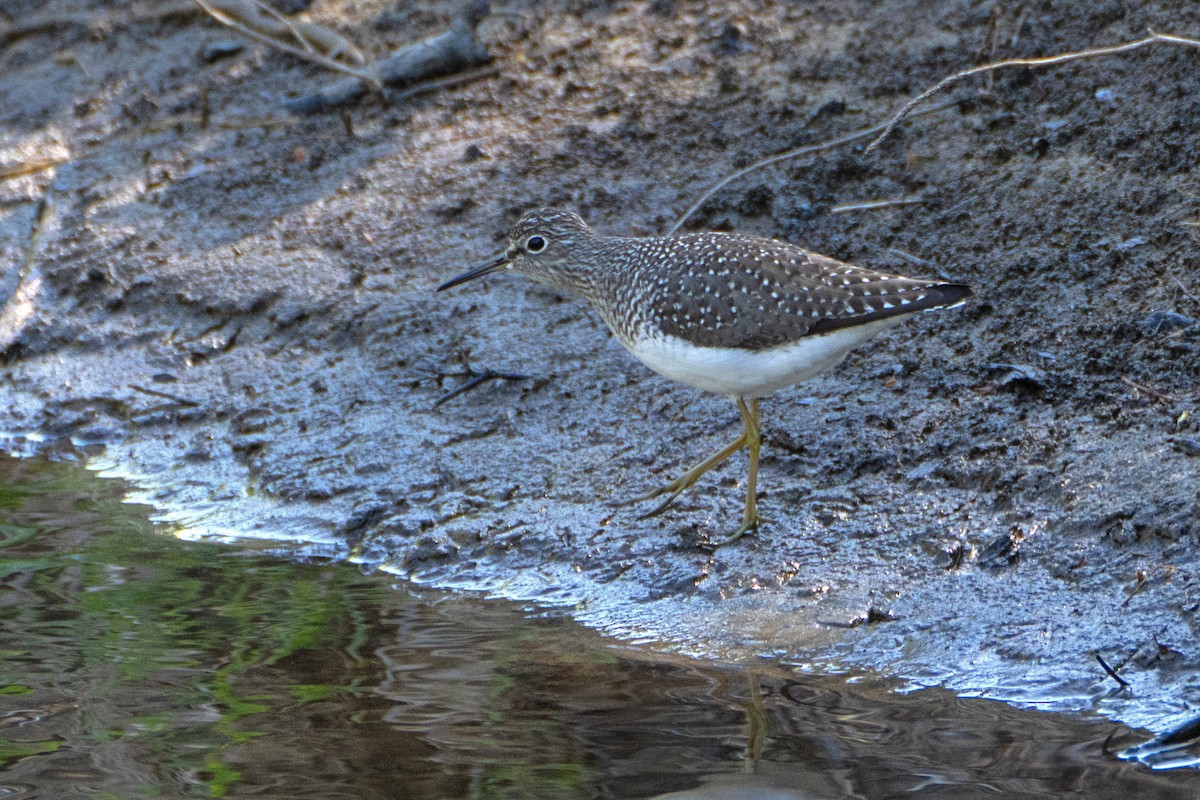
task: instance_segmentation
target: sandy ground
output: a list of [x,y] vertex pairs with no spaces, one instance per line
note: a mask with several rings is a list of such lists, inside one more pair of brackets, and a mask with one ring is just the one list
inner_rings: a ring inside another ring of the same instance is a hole
[[[1200,8],[1172,2],[833,2],[499,2],[477,28],[495,72],[456,87],[300,118],[282,108],[337,76],[254,43],[216,57],[237,36],[195,13],[155,13],[155,4],[16,1],[0,33],[0,166],[51,164],[0,181],[0,417],[12,449],[83,447],[114,473],[128,476],[180,527],[310,539],[419,581],[566,606],[585,624],[694,654],[763,658],[810,669],[855,668],[1039,707],[1094,710],[1161,731],[1200,712],[1200,428],[1200,195],[1200,50],[1164,45],[1044,70],[1012,69],[972,79],[933,101],[941,110],[912,119],[875,152],[853,145],[757,171],[725,188],[690,220],[688,229],[733,229],[787,239],[874,268],[968,281],[979,295],[967,308],[925,316],[874,341],[833,372],[767,400],[760,506],[773,523],[735,546],[705,551],[737,522],[746,462],[734,458],[661,517],[645,520],[623,502],[663,482],[737,433],[734,405],[656,376],[628,357],[584,304],[507,276],[438,296],[435,285],[495,251],[522,209],[549,204],[572,206],[603,233],[660,233],[716,179],[763,156],[874,125],[945,74],[993,59],[1054,53],[1141,38],[1147,29],[1200,36]],[[447,28],[454,5],[317,2],[308,17],[335,26],[374,56]],[[492,382],[435,407],[445,393],[484,369],[529,376]],[[40,14],[58,22],[16,34],[11,26]],[[1124,691],[1100,669],[1097,653],[1131,685]],[[847,211],[840,206],[901,199],[913,202]]]

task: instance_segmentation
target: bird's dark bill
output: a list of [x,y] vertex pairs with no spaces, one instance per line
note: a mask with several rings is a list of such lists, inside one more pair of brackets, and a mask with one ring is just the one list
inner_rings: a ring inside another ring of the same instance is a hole
[[441,291],[486,275],[506,267],[509,262],[507,253],[470,269],[462,274],[447,281],[438,287],[436,291]]

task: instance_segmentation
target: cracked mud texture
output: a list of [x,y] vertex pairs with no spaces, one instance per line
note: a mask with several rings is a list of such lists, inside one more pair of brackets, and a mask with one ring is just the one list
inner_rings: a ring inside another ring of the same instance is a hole
[[[69,14],[75,24],[0,39],[0,163],[62,162],[0,183],[0,426],[11,433],[9,448],[83,446],[181,526],[314,540],[415,580],[568,606],[580,621],[631,638],[719,658],[759,655],[813,669],[866,670],[1040,707],[1091,709],[1161,731],[1200,711],[1200,425],[1200,196],[1200,51],[1164,45],[1048,69],[1000,71],[963,82],[866,156],[860,143],[763,169],[729,185],[686,225],[771,235],[874,268],[972,283],[979,294],[966,308],[922,316],[860,348],[840,368],[765,401],[761,509],[774,522],[740,543],[708,554],[698,545],[728,533],[739,518],[745,458],[731,459],[657,519],[621,503],[674,476],[738,432],[733,404],[666,381],[631,360],[584,303],[505,275],[437,296],[434,286],[497,250],[521,210],[547,204],[571,206],[605,234],[660,233],[716,179],[761,157],[876,124],[947,73],[999,58],[1042,55],[1141,38],[1146,29],[1200,35],[1200,8],[1172,2],[942,2],[934,14],[926,2],[512,2],[478,26],[497,74],[389,104],[369,101],[341,114],[289,117],[281,107],[338,77],[248,42],[197,14],[137,15],[125,4],[12,2],[8,15]],[[317,2],[307,11],[377,56],[448,27],[455,5]],[[529,375],[527,380],[492,380],[435,408],[436,401],[470,376],[468,368]],[[893,198],[919,203],[836,212],[838,206]],[[1132,685],[1124,692],[1098,667],[1097,652]]]

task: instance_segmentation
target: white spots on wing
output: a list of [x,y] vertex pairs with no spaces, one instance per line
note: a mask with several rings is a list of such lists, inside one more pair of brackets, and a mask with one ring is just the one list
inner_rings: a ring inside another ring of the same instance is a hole
[[[636,239],[604,239],[608,248],[589,261],[596,265],[605,257],[605,272],[615,273],[620,285],[613,307],[602,309],[623,339],[661,332],[683,336],[688,341],[725,347],[754,336],[756,341],[781,341],[802,337],[821,319],[855,328],[876,319],[906,313],[910,304],[922,309],[939,298],[938,282],[917,281],[875,272],[814,255],[790,245],[729,234],[693,234],[680,237]],[[576,235],[577,249],[598,238]]]

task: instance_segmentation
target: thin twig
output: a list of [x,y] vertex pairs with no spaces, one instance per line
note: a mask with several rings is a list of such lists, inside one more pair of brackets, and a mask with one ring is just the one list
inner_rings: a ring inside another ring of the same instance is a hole
[[836,206],[830,209],[830,213],[842,213],[851,211],[870,210],[894,206],[903,206],[920,204],[926,202],[928,198],[924,197],[909,197],[848,204]]
[[[404,89],[395,95],[385,96],[385,100],[394,102],[412,95],[496,74],[496,70],[487,68],[473,72],[464,72],[465,68],[489,61],[487,49],[479,42],[475,32],[481,10],[486,10],[486,1],[481,7],[478,2],[467,6],[463,14],[455,18],[446,30],[436,35],[408,44],[369,66],[380,85]],[[294,114],[314,114],[334,109],[359,100],[368,88],[360,80],[344,79],[326,85],[314,93],[286,101],[283,108]],[[448,74],[448,78],[418,83],[424,79]]]
[[[308,39],[302,36],[292,24],[284,19],[285,26],[305,46],[299,47],[256,31],[236,18],[216,8],[207,0],[194,0],[203,10],[215,19],[242,34],[254,40],[331,70],[338,71],[357,78],[377,89],[382,89],[382,83],[370,68],[357,68],[327,57],[312,47]],[[281,16],[272,9],[262,5],[273,17]]]
[[[667,235],[675,233],[698,208],[719,191],[732,182],[752,172],[769,165],[804,155],[834,148],[860,140],[885,129],[885,122],[880,124],[845,135],[832,140],[799,147],[758,161],[727,176],[702,194],[700,198],[684,212],[668,231]],[[946,103],[917,112],[922,115],[934,113],[956,105],[956,103]]]
[[1136,382],[1125,376],[1120,379],[1123,383],[1137,391],[1140,391],[1159,400],[1169,402],[1176,402],[1178,398],[1165,394],[1145,385]]
[[925,268],[929,268],[933,266],[931,262],[913,254],[898,248],[890,247],[887,250],[913,264]]
[[200,405],[199,402],[166,392],[135,384],[129,384],[129,388],[148,395],[172,401],[173,403],[187,407],[196,407]]
[[[37,254],[44,231],[49,225],[55,214],[52,193],[54,186],[50,185],[39,199],[36,207],[28,241],[24,250],[22,265],[18,277],[18,290],[21,282],[34,273]],[[13,292],[15,296],[17,290]]]
[[1009,67],[1038,67],[1054,65],[1082,59],[1127,52],[1158,42],[1178,44],[1200,48],[1200,40],[1166,34],[1151,32],[1145,38],[1123,44],[1066,53],[1044,57],[1010,59],[978,66],[949,75],[908,102],[889,120],[881,134],[865,148],[864,153],[869,153],[888,137],[893,131],[918,105],[953,84],[975,75]]
[[917,107],[934,95],[951,85],[971,76],[1013,66],[1036,67],[1047,66],[1087,58],[1126,52],[1159,42],[1200,48],[1200,40],[1171,34],[1162,34],[1151,31],[1146,38],[1117,45],[1044,57],[1013,59],[979,66],[947,76],[909,101],[887,121],[826,142],[799,147],[756,162],[727,176],[703,193],[697,201],[685,211],[666,233],[671,234],[679,230],[690,216],[714,195],[730,183],[762,167],[801,156],[846,145],[879,133],[862,152],[869,153],[887,138],[902,121],[912,116],[928,114],[956,105],[953,101],[917,111]]
[[1179,279],[1172,276],[1172,279],[1179,289],[1184,295],[1195,303],[1200,307],[1200,299],[1196,295],[1189,291]]
[[101,27],[113,24],[120,24],[161,21],[205,13],[193,0],[156,0],[155,4],[148,7],[138,7],[97,14],[81,12],[54,13],[24,16],[5,25],[0,25],[0,47],[23,37],[45,33],[61,35],[65,28],[74,26],[86,28]]
[[44,158],[8,165],[0,166],[0,180],[6,180],[17,177],[38,173],[65,163],[66,159],[50,158]]
[[435,409],[455,398],[477,388],[487,382],[494,380],[512,381],[527,380],[529,376],[520,374],[499,372],[488,368],[480,372],[468,368],[463,376],[469,376],[469,380],[438,398],[433,405]]
[[1122,608],[1128,607],[1133,598],[1137,595],[1149,585],[1149,578],[1143,570],[1138,570],[1134,587],[1129,593],[1122,604]]
[[1120,676],[1117,673],[1103,658],[1101,654],[1097,651],[1095,654],[1096,659],[1105,672],[1113,679],[1124,689],[1131,689],[1131,684]]
[[338,55],[343,54],[359,66],[365,63],[365,57],[352,42],[347,40],[334,42],[334,46],[327,56],[313,46],[312,31],[319,30],[338,39],[344,39],[340,35],[328,29],[321,27],[314,28],[310,25],[307,30],[302,29],[302,25],[297,23],[266,3],[254,3],[284,27],[300,45],[305,52],[313,56],[329,58],[336,61]]
[[394,103],[412,96],[444,88],[456,86],[499,74],[501,70],[499,66],[494,65],[418,83],[396,92],[387,94],[388,101]]

